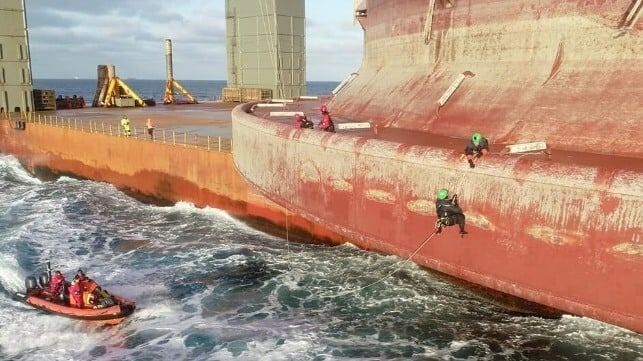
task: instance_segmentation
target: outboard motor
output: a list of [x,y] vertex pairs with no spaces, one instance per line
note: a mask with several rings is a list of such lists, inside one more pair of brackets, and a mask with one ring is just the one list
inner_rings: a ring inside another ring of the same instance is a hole
[[29,276],[25,278],[25,287],[27,291],[34,289],[38,287],[37,283],[36,278],[32,276]]
[[63,302],[64,303],[68,304],[69,303],[68,296],[69,298],[68,285],[65,281],[62,286],[62,290],[59,296],[59,300]]
[[42,272],[44,273],[41,273],[38,279],[38,285],[42,288],[46,288],[49,284],[50,281],[48,273]]

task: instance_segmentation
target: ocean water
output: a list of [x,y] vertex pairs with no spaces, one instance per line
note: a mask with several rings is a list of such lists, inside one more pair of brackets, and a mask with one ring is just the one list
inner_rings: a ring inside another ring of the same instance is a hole
[[[90,107],[94,96],[97,83],[97,79],[33,79],[33,89],[50,90],[54,90],[57,95],[73,97],[73,95],[82,96]],[[194,97],[200,102],[211,101],[219,99],[226,84],[226,80],[178,80],[179,83]],[[165,80],[123,79],[124,82],[140,97],[144,99],[152,98],[162,103],[165,89]],[[307,83],[307,95],[328,95],[340,82],[311,81]]]
[[[140,203],[105,183],[61,177],[55,180],[39,180],[30,175],[13,156],[0,154],[0,360],[11,360],[415,360],[643,360],[643,336],[590,319],[569,316],[553,319],[515,315],[398,257],[363,251],[349,245],[335,247],[297,244],[259,232],[217,209],[198,209],[185,202],[166,207]],[[137,302],[137,311],[117,326],[95,327],[76,320],[45,314],[11,299],[14,292],[23,290],[25,277],[40,273],[46,260],[69,277],[79,268],[112,292]]]

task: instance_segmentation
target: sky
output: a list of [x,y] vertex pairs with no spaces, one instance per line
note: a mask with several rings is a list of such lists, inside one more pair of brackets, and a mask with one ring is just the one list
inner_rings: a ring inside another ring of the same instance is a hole
[[[122,78],[165,79],[165,39],[172,39],[174,79],[180,80],[227,80],[227,71],[225,21],[225,0],[33,0],[25,0],[33,79],[65,79],[77,77],[83,79],[95,79],[97,64],[113,64],[116,68],[116,75]],[[362,59],[363,33],[359,24],[353,22],[353,0],[305,0],[306,14],[307,81],[340,81],[359,68]],[[267,0],[246,0],[258,2]]]

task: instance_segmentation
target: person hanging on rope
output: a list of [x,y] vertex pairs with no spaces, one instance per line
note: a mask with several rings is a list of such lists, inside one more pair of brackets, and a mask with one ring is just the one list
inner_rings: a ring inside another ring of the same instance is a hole
[[489,147],[488,140],[479,133],[474,133],[469,143],[465,149],[465,154],[470,167],[471,168],[475,168],[474,158],[477,159],[489,153]]
[[464,237],[464,235],[469,233],[465,229],[465,217],[458,203],[457,194],[449,199],[448,197],[449,193],[448,190],[443,188],[438,191],[437,195],[436,206],[437,220],[435,226],[435,233],[440,235],[443,227],[448,226],[458,225],[460,229],[460,237]]

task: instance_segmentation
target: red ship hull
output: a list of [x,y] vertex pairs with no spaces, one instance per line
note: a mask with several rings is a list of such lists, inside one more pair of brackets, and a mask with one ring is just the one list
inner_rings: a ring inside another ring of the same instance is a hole
[[[217,153],[208,149],[129,139],[88,129],[30,123],[24,130],[13,129],[6,121],[0,122],[0,150],[18,156],[30,170],[44,169],[106,182],[141,195],[171,201],[182,200],[222,208],[239,217],[290,227],[290,240],[296,227],[304,241],[311,233],[319,239],[340,243],[348,240],[363,248],[409,257],[431,233],[435,220],[434,198],[438,189],[446,187],[460,196],[470,234],[461,240],[451,228],[431,240],[412,258],[416,263],[488,288],[578,315],[590,317],[643,333],[643,246],[640,238],[643,221],[643,159],[641,149],[643,109],[639,105],[643,88],[640,10],[632,9],[639,1],[611,0],[582,1],[524,0],[470,1],[370,0],[360,13],[365,30],[365,57],[358,76],[328,104],[332,115],[379,125],[382,134],[400,131],[397,140],[292,129],[292,126],[251,116],[246,105],[233,110],[234,153]],[[480,131],[492,141],[492,149],[507,143],[546,141],[559,159],[488,156],[473,170],[460,160],[460,151],[473,131]],[[450,95],[446,90],[464,73],[464,80]],[[441,136],[444,144],[430,144]],[[456,149],[442,146],[457,142]],[[567,149],[585,153],[564,153]]]
[[[416,263],[485,287],[577,315],[594,318],[643,333],[643,253],[640,228],[643,223],[643,155],[641,149],[643,110],[639,104],[643,90],[641,24],[626,22],[638,14],[631,1],[442,1],[414,0],[396,1],[370,0],[360,10],[365,31],[365,56],[357,77],[328,104],[332,114],[343,118],[371,122],[383,129],[397,128],[416,132],[396,142],[319,132],[294,131],[291,126],[263,120],[246,113],[247,106],[233,110],[234,163],[239,172],[268,198],[298,214],[351,239],[358,247],[409,257],[432,231],[435,220],[434,198],[438,189],[445,187],[459,195],[467,217],[469,235],[462,240],[451,230],[431,241],[412,258]],[[475,170],[459,159],[461,151],[414,144],[421,134],[457,137],[463,146],[474,131],[481,131],[494,145],[545,140],[555,151],[581,151],[566,161],[524,157],[486,157]],[[446,91],[462,73],[465,79],[444,101]]]

